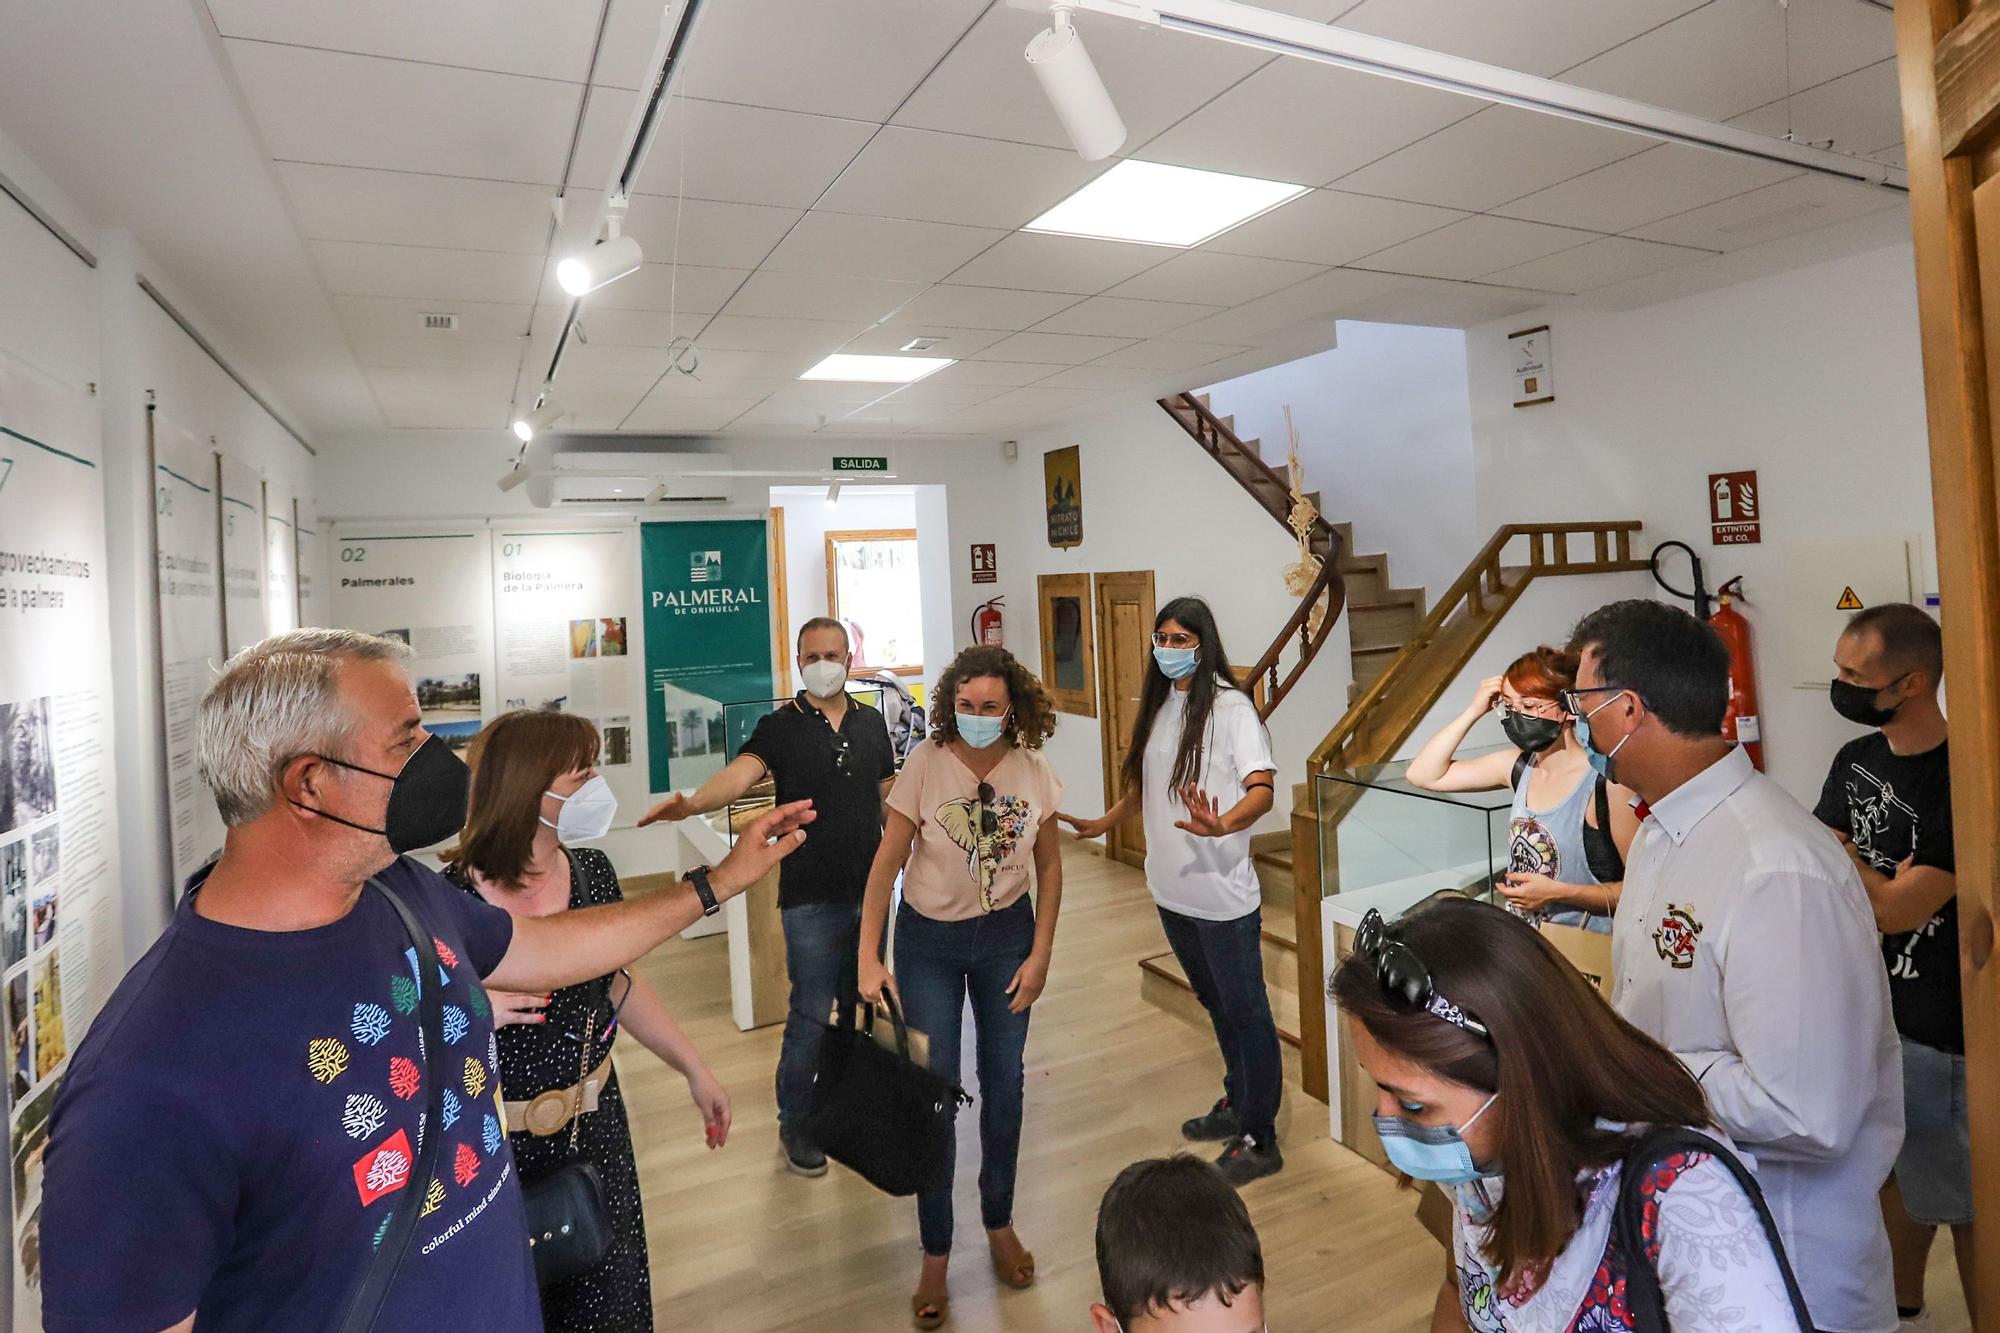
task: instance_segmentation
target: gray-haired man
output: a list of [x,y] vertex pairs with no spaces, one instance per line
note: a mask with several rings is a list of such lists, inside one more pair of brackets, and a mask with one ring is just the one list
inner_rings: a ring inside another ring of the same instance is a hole
[[[464,823],[465,767],[424,729],[399,644],[346,631],[303,630],[269,639],[231,659],[201,705],[200,764],[230,831],[220,860],[194,877],[168,930],[127,976],[79,1049],[53,1115],[43,1206],[44,1306],[47,1329],[219,1330],[338,1328],[385,1240],[416,1224],[374,1327],[378,1330],[539,1330],[542,1325],[521,1199],[502,1119],[489,1004],[483,986],[543,991],[609,973],[648,951],[754,881],[801,842],[812,814],[805,802],[773,811],[717,866],[653,895],[541,919],[515,919],[468,896],[400,853],[443,840]],[[442,1049],[419,1034],[431,984],[395,904],[370,881],[394,892],[431,937],[439,969]],[[413,1170],[426,1133],[439,1133],[435,1169],[422,1181]]]

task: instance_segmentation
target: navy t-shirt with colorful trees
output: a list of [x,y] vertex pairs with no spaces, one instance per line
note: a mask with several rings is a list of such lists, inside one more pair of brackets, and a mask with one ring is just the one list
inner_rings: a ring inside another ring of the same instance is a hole
[[193,911],[197,875],[167,931],[126,977],[77,1052],[54,1110],[45,1174],[42,1228],[45,1326],[53,1332],[168,1328],[195,1311],[201,1332],[332,1329],[394,1211],[418,1208],[417,1228],[376,1327],[379,1333],[426,1333],[459,1328],[531,1333],[542,1328],[521,1196],[506,1138],[490,1004],[479,979],[497,967],[512,938],[512,919],[406,858],[381,874],[433,934],[442,971],[443,1049],[429,1053],[429,1076],[443,1080],[442,1139],[432,1180],[411,1179],[428,1103],[416,953],[391,903],[370,889],[343,920],[299,932],[260,932],[211,921]]

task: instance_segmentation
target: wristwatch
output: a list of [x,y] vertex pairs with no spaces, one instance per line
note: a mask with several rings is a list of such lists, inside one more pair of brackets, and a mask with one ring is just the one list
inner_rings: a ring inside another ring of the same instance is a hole
[[687,878],[693,886],[702,905],[704,916],[713,916],[721,910],[721,906],[712,889],[709,878],[710,867],[706,865],[698,865],[687,872]]

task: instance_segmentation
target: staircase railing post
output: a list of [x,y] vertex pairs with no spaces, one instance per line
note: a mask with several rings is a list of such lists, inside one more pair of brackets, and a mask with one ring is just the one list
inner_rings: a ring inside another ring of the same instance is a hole
[[1609,546],[1609,532],[1604,529],[1599,529],[1594,533],[1595,545],[1595,562],[1601,565],[1608,562]]
[[1566,566],[1570,563],[1568,543],[1568,531],[1559,530],[1554,534],[1555,546],[1555,562],[1558,567]]

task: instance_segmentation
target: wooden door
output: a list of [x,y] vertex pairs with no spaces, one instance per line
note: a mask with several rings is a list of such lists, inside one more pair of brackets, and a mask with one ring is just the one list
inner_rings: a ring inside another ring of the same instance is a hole
[[[1150,637],[1155,613],[1153,573],[1148,571],[1096,575],[1097,633],[1106,806],[1118,799],[1121,788],[1119,775],[1126,756],[1151,655]],[[1133,818],[1109,834],[1109,854],[1134,866],[1144,865],[1145,843],[1142,822]]]
[[2000,370],[2000,6],[1989,0],[1896,0],[1896,24],[1918,288],[1952,747],[1952,782],[1975,1211],[1980,1218],[1974,1317],[1982,1327],[2000,1328],[2000,967],[1993,958],[2000,854],[2000,710],[1991,706],[2000,695],[2000,496],[1996,496],[1994,377]]

